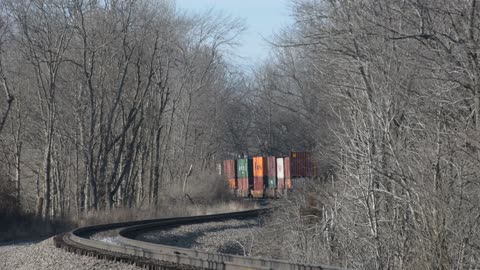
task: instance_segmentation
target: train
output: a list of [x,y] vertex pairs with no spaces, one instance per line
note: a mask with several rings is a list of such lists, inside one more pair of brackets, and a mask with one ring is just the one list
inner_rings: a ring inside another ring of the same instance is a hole
[[306,179],[314,178],[318,175],[316,163],[312,152],[291,152],[288,156],[284,157],[266,156],[256,156],[249,158],[230,159],[223,161],[222,174],[228,182],[230,190],[238,197],[269,198],[276,198],[284,196],[295,187],[303,184]]

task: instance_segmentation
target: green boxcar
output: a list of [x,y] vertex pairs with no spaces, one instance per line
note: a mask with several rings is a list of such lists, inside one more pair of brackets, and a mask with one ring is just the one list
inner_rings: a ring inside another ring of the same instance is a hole
[[238,159],[237,162],[237,177],[240,178],[248,178],[248,159]]
[[237,162],[237,177],[239,185],[238,186],[239,192],[239,196],[243,197],[247,197],[249,193],[249,191],[252,187],[253,183],[253,164],[251,159],[238,159]]

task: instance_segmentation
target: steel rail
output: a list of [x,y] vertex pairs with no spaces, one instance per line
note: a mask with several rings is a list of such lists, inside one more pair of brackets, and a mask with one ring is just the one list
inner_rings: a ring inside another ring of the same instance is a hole
[[[269,211],[268,207],[260,209],[220,214],[186,217],[159,219],[118,223],[92,226],[80,228],[64,234],[56,236],[54,240],[56,246],[70,252],[105,259],[133,264],[148,269],[220,269],[229,270],[252,269],[307,270],[337,270],[344,269],[327,266],[302,264],[284,261],[224,254],[219,254],[146,242],[133,239],[136,235],[149,231],[187,224],[204,223],[204,222],[255,217]],[[116,245],[87,238],[97,232],[121,228],[118,238],[121,245]]]

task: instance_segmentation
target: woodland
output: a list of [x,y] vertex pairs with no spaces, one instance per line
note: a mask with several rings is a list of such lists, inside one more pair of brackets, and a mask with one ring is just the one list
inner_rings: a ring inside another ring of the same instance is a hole
[[87,213],[117,209],[147,209],[173,204],[175,200],[206,201],[223,196],[229,190],[216,169],[222,160],[240,155],[284,155],[293,150],[313,151],[319,163],[320,177],[310,180],[305,190],[287,197],[252,243],[251,253],[297,261],[360,269],[468,269],[480,263],[480,4],[477,0],[289,0],[294,23],[278,32],[269,42],[271,47],[269,58],[249,71],[233,61],[239,37],[246,28],[241,20],[213,11],[202,14],[188,14],[177,9],[173,1],[135,0],[0,0],[0,217],[20,212],[30,213],[46,222],[61,219],[75,220]]

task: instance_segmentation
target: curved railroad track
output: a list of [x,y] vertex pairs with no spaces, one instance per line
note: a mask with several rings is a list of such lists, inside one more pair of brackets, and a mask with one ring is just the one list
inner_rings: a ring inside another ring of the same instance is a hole
[[[84,227],[54,237],[55,246],[70,252],[114,261],[118,261],[133,264],[148,269],[222,269],[229,270],[252,269],[325,270],[339,270],[340,268],[318,265],[299,264],[286,261],[266,259],[224,254],[218,254],[178,247],[157,244],[136,240],[135,236],[147,231],[169,228],[175,226],[233,219],[242,219],[256,217],[269,211],[269,207],[252,210],[210,215],[158,219],[117,223]],[[120,229],[117,236],[118,243],[114,244],[88,238],[98,232]]]

